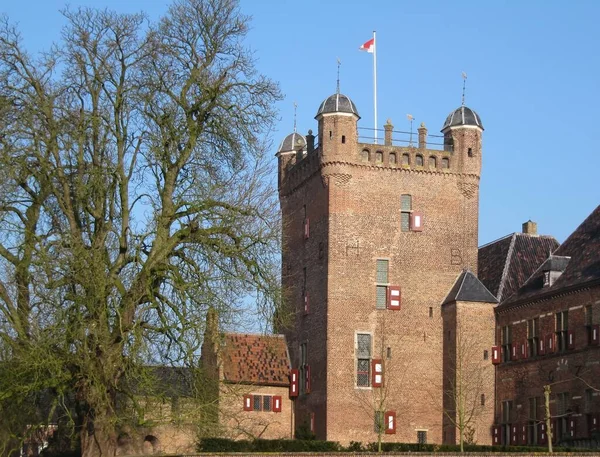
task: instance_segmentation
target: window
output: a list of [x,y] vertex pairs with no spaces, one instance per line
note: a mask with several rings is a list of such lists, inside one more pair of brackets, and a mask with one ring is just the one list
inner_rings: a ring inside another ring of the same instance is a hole
[[434,156],[430,156],[429,159],[429,167],[432,168],[437,168],[437,158]]
[[585,324],[587,336],[587,344],[589,345],[591,344],[593,339],[592,334],[593,330],[593,322],[592,305],[588,305],[584,307],[585,315]]
[[510,443],[511,425],[513,413],[513,404],[512,400],[507,400],[501,402],[501,412],[502,434],[502,444],[506,445]]
[[591,389],[586,389],[585,392],[585,403],[584,407],[586,413],[591,413],[593,410],[593,390]]
[[401,231],[406,232],[410,231],[410,217],[412,209],[412,196],[408,194],[402,194],[401,197]]
[[450,166],[449,158],[442,158],[441,163],[441,168],[444,169],[448,169]]
[[266,395],[264,396],[263,397],[263,411],[270,412],[272,408],[272,398],[270,395]]
[[502,361],[505,362],[509,361],[511,357],[512,345],[512,334],[510,326],[502,326]]
[[390,153],[389,156],[389,163],[392,164],[396,164],[396,153]]
[[344,144],[345,144],[346,141],[345,136],[346,135],[342,135],[341,139],[341,143]]
[[262,396],[260,395],[254,395],[253,398],[253,410],[256,411],[261,411],[262,409]]
[[567,350],[568,342],[568,311],[564,311],[556,313],[556,334],[557,340],[556,344],[558,352],[563,352]]
[[422,445],[427,444],[427,431],[425,431],[419,430],[421,431],[417,431],[417,440],[418,444]]
[[419,154],[417,155],[416,156],[416,162],[415,160],[416,166],[422,167],[424,164],[423,156]]
[[273,412],[277,413],[282,411],[282,396],[262,395],[244,395],[243,401],[244,401],[243,407],[244,411],[254,411]]
[[309,388],[309,369],[307,361],[307,342],[300,343],[300,352],[299,383],[299,390],[301,394],[308,393],[310,389]]
[[555,430],[556,435],[556,439],[559,440],[563,437],[568,436],[568,423],[570,410],[569,407],[570,400],[570,396],[568,392],[557,393],[557,430]]
[[387,300],[388,286],[389,282],[388,279],[389,261],[384,259],[378,259],[376,262],[376,309],[386,309],[387,305]]
[[387,347],[387,359],[391,359],[392,355],[392,351],[391,347]]
[[483,353],[483,358],[484,360],[488,360],[489,359],[489,355],[488,350],[484,350]]
[[371,334],[359,333],[357,336],[357,349],[356,353],[357,361],[357,387],[370,387],[370,376],[371,354]]
[[376,154],[375,159],[376,163],[382,163],[383,161],[383,153],[381,151],[377,151]]
[[539,413],[539,408],[543,405],[541,397],[530,397],[528,401],[529,405],[528,437],[528,442],[531,444],[542,444],[538,442],[538,425],[542,416]]
[[402,156],[402,165],[410,166],[410,157],[408,153],[404,153]]
[[369,162],[369,156],[370,154],[368,149],[363,149],[361,152],[361,161],[364,162]]
[[332,139],[333,135],[332,131],[329,131],[329,138]]
[[429,317],[432,318],[433,318],[433,307],[429,307]]
[[538,352],[539,342],[539,318],[535,318],[527,321],[528,337],[528,349],[530,357],[536,356]]
[[374,420],[374,429],[375,433],[380,433],[384,432],[384,412],[382,411],[375,411]]
[[468,148],[468,157],[473,157],[473,153],[472,148]]
[[485,406],[485,394],[481,394],[481,401],[480,399],[481,406]]

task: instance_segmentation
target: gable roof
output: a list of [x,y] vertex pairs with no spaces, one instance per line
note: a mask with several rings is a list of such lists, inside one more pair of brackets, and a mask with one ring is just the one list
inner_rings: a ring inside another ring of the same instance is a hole
[[[544,271],[550,267],[548,261],[540,266],[517,292],[507,302],[507,306],[522,301],[531,300],[595,282],[600,282],[600,206],[598,206],[553,254],[551,261],[553,267],[564,269],[563,273],[551,286],[543,287]],[[566,258],[571,257],[567,264]]]
[[226,333],[223,338],[221,346],[221,358],[224,380],[233,383],[244,383],[260,385],[288,386],[290,365],[285,339],[283,335],[266,335],[248,334]]
[[458,301],[494,303],[498,303],[498,301],[488,289],[477,278],[471,271],[466,270],[461,273],[450,292],[442,304],[443,305],[451,302]]
[[497,298],[501,302],[513,295],[548,257],[554,251],[559,247],[558,241],[553,236],[534,235],[523,233],[514,233],[505,237],[487,244],[479,248],[478,255],[478,276],[481,281]]

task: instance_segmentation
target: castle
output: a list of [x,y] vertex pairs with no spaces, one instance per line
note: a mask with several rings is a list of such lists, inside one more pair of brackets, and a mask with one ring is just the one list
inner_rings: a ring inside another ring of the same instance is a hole
[[[440,130],[443,136],[429,135],[424,123],[418,128],[417,141],[399,141],[389,119],[384,128],[384,144],[375,144],[360,136],[357,124],[360,117],[354,102],[339,91],[322,101],[315,116],[319,129],[304,136],[294,131],[282,141],[277,152],[279,194],[282,218],[282,317],[276,329],[285,335],[290,356],[290,393],[295,424],[309,426],[319,439],[370,442],[383,435],[383,441],[453,443],[465,437],[480,444],[545,444],[545,426],[540,389],[550,382],[537,374],[542,364],[549,373],[562,363],[562,376],[574,377],[565,351],[574,350],[588,382],[598,373],[597,336],[568,336],[583,332],[590,335],[599,328],[598,293],[567,302],[557,299],[547,305],[548,297],[562,295],[561,272],[571,269],[569,288],[585,290],[600,279],[599,254],[596,244],[577,245],[586,261],[569,262],[570,256],[577,256],[572,244],[567,254],[545,260],[559,245],[553,237],[540,236],[531,220],[523,226],[523,231],[478,249],[478,211],[484,125],[477,113],[463,104],[450,113]],[[585,385],[573,378],[569,392],[550,400],[552,417],[563,417],[553,438],[590,439],[598,419],[597,391],[588,386],[585,423],[567,405],[579,402]],[[546,290],[521,294],[521,287],[532,289],[530,276],[547,274]],[[541,340],[543,332],[548,345],[561,345],[551,360],[541,349],[530,349]],[[577,281],[582,267],[592,268],[582,283]],[[597,231],[600,216],[590,216]],[[567,324],[566,312],[578,317]],[[520,389],[528,375],[528,391]],[[540,292],[545,304],[538,304]]]

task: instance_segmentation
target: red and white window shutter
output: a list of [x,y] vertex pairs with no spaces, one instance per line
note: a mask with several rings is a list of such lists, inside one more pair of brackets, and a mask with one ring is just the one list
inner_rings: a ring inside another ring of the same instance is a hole
[[280,396],[273,396],[273,412],[281,412],[282,410],[282,397]]
[[299,394],[299,370],[295,369],[291,369],[293,370],[290,370],[290,379],[289,396],[292,397],[297,397]]
[[500,445],[501,443],[501,427],[497,425],[493,425],[495,426],[492,426],[492,441],[493,445]]
[[304,219],[304,239],[308,239],[310,235],[310,222],[308,217]]
[[395,434],[396,432],[396,412],[394,411],[388,411],[384,413],[385,433],[388,434]]
[[576,432],[576,418],[574,417],[569,417],[569,421],[568,426],[569,435],[571,438],[575,438]]
[[393,310],[401,310],[401,290],[400,286],[388,286],[388,309]]
[[500,363],[501,359],[500,353],[501,354],[499,346],[492,346],[492,350],[491,348],[492,354],[492,363],[495,365]]
[[372,387],[382,387],[383,383],[383,364],[381,359],[372,359]]
[[555,335],[553,334],[551,334],[547,336],[547,342],[546,349],[547,353],[553,353],[555,350]]
[[516,343],[512,343],[511,350],[511,360],[517,360],[519,355],[518,344]]
[[252,395],[244,395],[243,398],[243,410],[246,411],[252,411],[253,409],[252,405],[253,407],[252,400],[253,402]]
[[313,433],[315,433],[315,414],[316,413],[312,412],[310,414],[310,431]]
[[575,348],[575,336],[573,331],[569,329],[567,337],[568,338],[567,343],[567,348],[570,349],[570,350]]
[[307,291],[304,291],[304,313],[307,314],[308,314],[310,309],[309,300],[309,295]]
[[527,341],[523,341],[520,346],[521,348],[520,358],[524,359],[528,357],[528,345]]
[[423,215],[420,211],[415,211],[411,213],[410,220],[410,227],[412,231],[422,231],[423,229]]
[[591,344],[594,345],[598,345],[600,341],[600,325],[594,325],[592,326],[591,335]]
[[305,365],[305,371],[304,369],[305,377],[305,393],[310,393],[311,389],[311,374],[310,365]]
[[540,338],[538,342],[538,354],[541,355],[545,355],[545,342],[544,338]]

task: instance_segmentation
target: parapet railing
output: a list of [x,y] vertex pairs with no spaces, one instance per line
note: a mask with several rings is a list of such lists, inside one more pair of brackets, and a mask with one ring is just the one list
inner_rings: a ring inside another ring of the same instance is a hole
[[[452,145],[444,143],[444,135],[424,134],[424,135],[417,131],[408,131],[394,130],[378,129],[363,127],[358,127],[358,142],[382,145],[389,145],[403,147],[417,147],[437,150],[452,151]],[[377,138],[374,134],[377,133]]]

